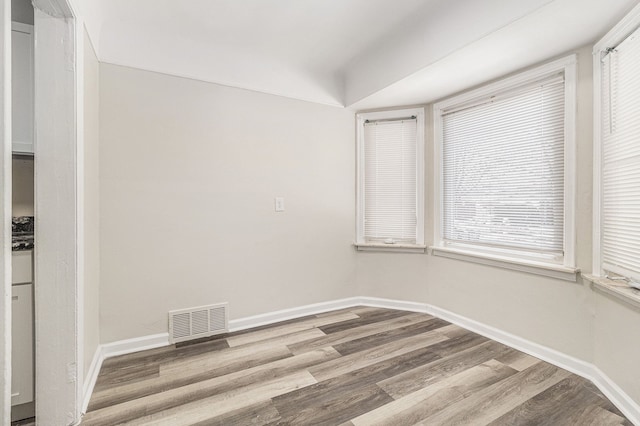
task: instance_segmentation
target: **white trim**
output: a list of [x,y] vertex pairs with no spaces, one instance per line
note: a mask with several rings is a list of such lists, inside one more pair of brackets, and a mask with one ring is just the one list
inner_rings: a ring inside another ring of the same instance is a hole
[[365,202],[364,195],[364,184],[363,177],[365,168],[364,149],[364,123],[366,119],[360,115],[356,114],[356,198],[356,243],[364,242],[364,206]]
[[357,306],[361,303],[361,298],[355,297],[323,302],[261,314],[229,321],[229,331],[233,332],[270,324],[274,323],[330,311],[340,309]]
[[583,376],[590,371],[592,365],[584,361],[558,351],[488,325],[441,308],[436,307],[428,304],[426,312],[476,333],[492,339],[540,359],[558,366],[576,374]]
[[609,47],[614,47],[626,38],[631,33],[640,26],[640,4],[637,5],[608,32],[594,45],[593,50],[594,55],[604,50]]
[[602,95],[601,90],[602,81],[601,64],[601,53],[609,47],[615,47],[640,26],[640,5],[637,5],[616,25],[593,46],[593,54],[593,237],[592,260],[592,272],[595,277],[603,276],[601,247],[602,245],[602,171],[601,106]]
[[399,300],[365,296],[357,298],[360,300],[360,305],[366,306],[400,310],[421,313],[430,313],[428,310],[429,305],[425,303]]
[[76,152],[75,156],[76,170],[76,248],[78,300],[77,304],[76,321],[78,329],[77,362],[78,379],[77,394],[77,418],[82,417],[82,404],[85,396],[84,389],[86,387],[84,370],[85,358],[85,259],[85,202],[84,143],[84,49],[84,26],[77,18],[74,22],[74,37],[76,72],[75,90],[76,116]]
[[86,379],[83,383],[83,393],[81,410],[81,414],[86,413],[88,405],[100,371],[104,359],[104,353],[102,345],[98,345],[95,352],[85,378]]
[[[426,303],[360,296],[313,304],[251,316],[230,321],[230,331],[238,331],[310,315],[356,306],[369,306],[430,314],[481,335],[521,351],[592,381],[631,422],[640,425],[640,405],[631,398],[603,372],[592,364],[550,348],[455,313]],[[103,360],[111,357],[169,345],[168,332],[99,345],[90,370],[91,383],[94,383]],[[83,406],[83,413],[86,409],[94,386],[86,387]]]
[[98,345],[95,352],[84,382],[82,391],[81,408],[81,415],[86,413],[96,383],[104,360],[109,358],[161,347],[169,345],[169,333],[159,333],[159,334],[143,336],[135,338],[117,341],[111,343]]
[[48,15],[54,18],[61,18],[65,19],[69,18],[76,19],[79,15],[70,2],[74,0],[32,0],[32,2],[34,9],[42,11]]
[[601,80],[602,76],[600,64],[600,54],[594,51],[593,58],[593,162],[593,177],[592,200],[593,205],[592,210],[593,229],[592,254],[592,273],[597,276],[602,275],[602,270],[601,266],[602,262],[601,252],[602,240],[601,226],[602,210],[602,155],[601,124],[601,100],[602,102]]
[[601,370],[592,364],[542,345],[452,312],[429,304],[368,297],[361,297],[362,305],[427,313],[479,334],[562,368],[593,382],[603,393],[632,423],[640,425],[640,404],[635,401]]
[[167,346],[169,345],[169,333],[157,333],[159,334],[149,335],[128,339],[122,340],[100,345],[103,359],[107,359],[113,357],[132,353]]
[[434,218],[433,223],[433,244],[439,244],[443,241],[442,234],[442,230],[444,225],[442,212],[443,206],[442,198],[443,196],[443,160],[442,142],[443,138],[443,126],[442,111],[437,108],[437,104],[432,107],[433,129],[433,159],[432,163],[433,171],[433,205],[432,209]]
[[411,108],[398,110],[356,113],[356,120],[357,125],[356,138],[357,149],[356,162],[356,243],[357,247],[369,245],[364,241],[364,169],[364,124],[366,120],[392,119],[416,115],[417,135],[416,165],[417,163],[416,208],[417,219],[416,228],[416,246],[424,245],[425,241],[424,229],[425,201],[425,108]]
[[575,214],[576,208],[576,163],[577,149],[576,140],[577,108],[577,55],[570,55],[572,59],[567,61],[564,66],[565,92],[564,163],[564,248],[563,264],[566,268],[573,268],[576,264],[576,258],[575,254],[576,238]]
[[5,0],[0,4],[0,30],[2,34],[0,46],[0,94],[2,98],[0,102],[0,139],[2,147],[0,153],[0,249],[1,256],[0,263],[0,283],[2,298],[0,302],[0,424],[8,426],[11,422],[11,322],[12,315],[11,280],[11,229],[10,225],[12,212],[12,167],[11,144],[12,140],[11,119],[11,1]]
[[577,56],[572,54],[534,68],[486,85],[481,87],[446,99],[435,103],[434,107],[434,111],[439,110],[441,115],[441,110],[445,110],[459,104],[471,101],[476,98],[487,96],[516,87],[535,82],[545,75],[549,75],[563,70],[568,66],[577,64]]
[[423,244],[395,244],[373,243],[354,243],[354,245],[358,251],[392,252],[415,253],[425,253],[427,246]]
[[596,366],[590,364],[591,370],[591,376],[579,374],[579,375],[592,381],[609,400],[635,425],[640,425],[640,405],[635,401],[623,390],[604,372]]
[[[318,303],[276,311],[250,316],[229,321],[229,332],[233,332],[261,326],[306,316],[359,305],[361,301],[359,297],[354,297]],[[170,345],[169,338],[169,332],[116,341],[110,343],[102,344],[99,347],[103,359]]]
[[35,145],[36,167],[36,240],[35,280],[40,284],[35,286],[36,327],[36,416],[56,424],[69,424],[79,421],[83,396],[82,345],[82,330],[81,305],[82,268],[78,261],[78,239],[79,225],[83,218],[78,218],[77,168],[77,149],[82,140],[78,133],[78,120],[83,118],[78,113],[78,82],[82,82],[76,54],[78,21],[74,18],[67,0],[35,0],[34,4],[35,38],[38,42],[35,47],[35,79],[36,89],[35,118],[37,141]]
[[[360,298],[354,297],[296,307],[237,319],[229,321],[229,332],[233,332],[261,326],[306,316],[356,306],[360,304]],[[103,359],[170,345],[168,332],[117,341],[100,345],[100,349]]]
[[446,310],[430,305],[426,305],[426,312],[476,333],[492,339],[571,372],[593,382],[623,413],[633,424],[640,424],[640,405],[634,401],[605,374],[592,364],[569,355],[493,327]]
[[[143,336],[99,345],[96,350],[84,384],[82,403],[82,414],[86,413],[100,370],[105,359],[113,357],[161,347],[169,346],[169,333],[161,333],[152,335]],[[360,305],[361,298],[353,297],[332,301],[324,302],[251,316],[229,321],[229,331],[233,332],[301,317]]]
[[491,255],[474,251],[468,251],[446,247],[430,247],[432,255],[472,262],[492,266],[540,275],[551,277],[573,282],[577,281],[577,274],[581,271],[577,268],[567,267],[560,265],[510,258],[505,256]]
[[417,152],[416,150],[417,162],[417,198],[416,202],[417,216],[416,245],[421,245],[425,244],[425,231],[424,227],[425,217],[425,190],[427,186],[425,179],[425,138],[425,108],[419,108],[417,115]]
[[[544,76],[563,71],[565,83],[565,118],[564,151],[564,252],[562,264],[567,271],[573,271],[573,280],[568,276],[564,278],[575,282],[575,242],[576,238],[575,223],[575,215],[576,195],[575,190],[576,168],[576,121],[577,105],[576,101],[577,83],[576,71],[577,55],[573,54],[518,74],[438,102],[433,106],[434,148],[434,240],[433,255],[447,253],[447,257],[459,258],[463,251],[453,250],[446,246],[442,234],[443,219],[442,186],[442,145],[443,141],[442,126],[442,115],[447,109],[540,80]],[[463,253],[476,259],[486,257],[488,264],[514,269],[515,268],[496,263],[496,256],[486,254],[481,251]],[[539,265],[545,270],[555,270],[557,266],[552,263]],[[519,251],[513,250],[510,256],[521,260]],[[536,263],[523,260],[519,262],[509,262],[509,266],[516,263],[529,264]],[[518,268],[522,271],[536,273],[538,269]]]
[[582,274],[583,278],[591,282],[591,288],[594,290],[604,294],[609,295],[637,310],[640,310],[640,291],[622,281],[613,281],[602,277],[589,274]]

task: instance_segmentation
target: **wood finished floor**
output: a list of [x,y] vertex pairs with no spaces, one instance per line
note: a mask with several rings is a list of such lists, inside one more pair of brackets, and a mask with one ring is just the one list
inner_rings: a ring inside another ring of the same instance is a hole
[[573,374],[501,344],[426,314],[367,307],[354,307],[229,334],[201,342],[155,349],[105,360],[82,425],[350,425],[594,425],[632,425],[592,383]]

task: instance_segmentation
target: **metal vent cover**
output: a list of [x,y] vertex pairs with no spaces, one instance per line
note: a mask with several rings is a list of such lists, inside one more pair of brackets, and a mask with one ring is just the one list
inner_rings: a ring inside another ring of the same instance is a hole
[[217,304],[176,310],[169,311],[169,337],[170,343],[176,343],[223,333],[228,332],[228,303]]

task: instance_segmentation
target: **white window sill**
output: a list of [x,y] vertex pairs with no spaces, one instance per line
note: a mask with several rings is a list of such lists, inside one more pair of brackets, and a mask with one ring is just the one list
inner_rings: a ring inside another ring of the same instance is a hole
[[504,256],[483,254],[459,249],[439,247],[430,247],[431,253],[435,256],[439,256],[492,266],[546,276],[573,282],[576,282],[579,269],[565,266],[540,262],[515,259]]
[[583,278],[591,282],[594,289],[601,292],[612,296],[640,310],[640,290],[631,287],[624,282],[611,280],[603,277],[596,276],[589,274],[582,274]]
[[396,243],[392,244],[378,243],[354,243],[354,245],[358,251],[367,251],[390,252],[419,253],[425,253],[426,249],[426,245],[414,244],[408,244]]

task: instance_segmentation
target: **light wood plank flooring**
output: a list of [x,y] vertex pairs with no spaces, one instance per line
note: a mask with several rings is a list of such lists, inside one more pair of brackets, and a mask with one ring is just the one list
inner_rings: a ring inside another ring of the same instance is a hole
[[573,374],[501,344],[426,314],[367,307],[356,307],[307,317],[226,335],[204,341],[151,350],[108,359],[103,364],[83,425],[347,425],[351,426],[374,425],[632,425],[593,384]]

